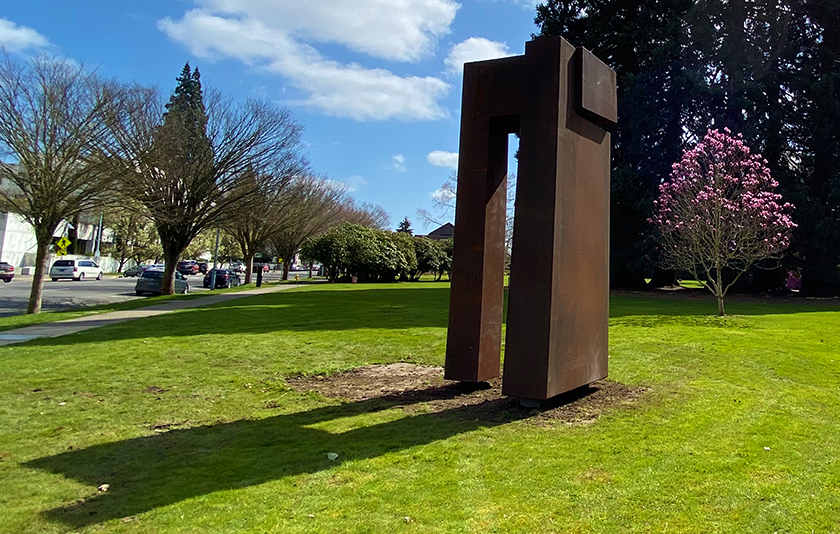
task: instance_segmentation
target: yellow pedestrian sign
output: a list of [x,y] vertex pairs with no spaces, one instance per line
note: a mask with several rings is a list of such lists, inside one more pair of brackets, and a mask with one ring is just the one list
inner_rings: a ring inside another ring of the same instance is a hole
[[63,256],[67,254],[67,253],[66,249],[57,249],[54,253],[58,256]]
[[62,237],[57,241],[56,246],[59,249],[66,249],[71,243],[71,241],[66,237]]

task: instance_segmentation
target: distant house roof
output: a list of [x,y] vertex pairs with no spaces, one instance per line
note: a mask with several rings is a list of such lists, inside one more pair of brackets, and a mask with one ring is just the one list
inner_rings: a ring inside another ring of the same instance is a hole
[[448,239],[454,237],[454,232],[455,228],[453,224],[447,223],[434,230],[427,235],[428,238],[436,240],[441,240]]

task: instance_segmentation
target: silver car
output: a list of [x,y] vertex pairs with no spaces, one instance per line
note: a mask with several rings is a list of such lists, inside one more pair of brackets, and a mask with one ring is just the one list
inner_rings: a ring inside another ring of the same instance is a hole
[[62,279],[70,279],[78,281],[86,279],[92,279],[101,280],[103,272],[97,263],[91,260],[82,260],[69,259],[65,260],[56,260],[50,268],[49,275],[53,282]]
[[[163,270],[149,268],[143,271],[138,277],[135,287],[135,291],[138,296],[148,293],[151,294],[161,294],[162,288],[162,283],[164,276]],[[189,284],[184,276],[180,273],[175,271],[174,289],[175,293],[185,294],[189,292]]]

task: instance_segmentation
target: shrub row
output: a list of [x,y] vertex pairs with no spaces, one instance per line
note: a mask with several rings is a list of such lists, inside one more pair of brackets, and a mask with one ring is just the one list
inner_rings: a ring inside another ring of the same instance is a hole
[[324,234],[307,240],[302,247],[301,256],[311,261],[317,261],[323,265],[325,275],[331,281],[350,281],[353,277],[362,282],[405,280],[417,280],[424,272],[434,273],[439,281],[444,272],[450,273],[452,244],[451,240],[440,242],[423,237],[414,237],[407,233],[385,231],[350,223],[342,223]]

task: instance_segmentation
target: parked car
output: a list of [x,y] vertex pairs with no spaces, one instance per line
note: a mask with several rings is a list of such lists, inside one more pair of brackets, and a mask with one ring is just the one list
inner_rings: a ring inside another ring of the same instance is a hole
[[228,269],[231,270],[235,271],[239,273],[244,273],[246,269],[245,265],[240,261],[232,261],[229,265]]
[[128,268],[123,271],[123,277],[134,277],[139,276],[142,271],[151,267],[153,267],[149,265],[145,265],[141,264],[142,265],[136,265],[132,267]]
[[203,274],[207,273],[208,269],[208,265],[207,262],[198,262],[199,272]]
[[6,262],[0,262],[0,278],[6,283],[10,282],[14,277],[14,266]]
[[[229,269],[219,269],[217,271],[215,283],[215,288],[226,288],[235,287],[241,285],[241,279],[237,272]],[[210,288],[212,274],[215,269],[211,269],[205,276],[203,282],[203,286],[206,288]]]
[[194,260],[186,260],[178,262],[176,269],[180,274],[187,275],[199,274],[200,270],[198,263]]
[[[164,275],[163,269],[153,269],[149,268],[144,270],[139,276],[135,286],[135,291],[138,296],[148,293],[153,294],[161,294]],[[176,271],[175,274],[174,287],[175,293],[185,294],[189,292],[189,284],[184,275]]]
[[58,260],[54,262],[49,271],[49,275],[53,282],[62,279],[70,279],[80,281],[86,279],[92,279],[101,280],[103,272],[97,263],[91,260],[79,260],[70,259],[66,260]]

